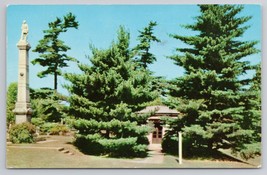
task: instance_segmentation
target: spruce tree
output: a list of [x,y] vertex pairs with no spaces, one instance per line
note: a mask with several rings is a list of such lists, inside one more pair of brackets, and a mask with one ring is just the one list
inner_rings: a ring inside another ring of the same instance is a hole
[[58,76],[62,76],[61,68],[67,67],[68,66],[67,61],[72,61],[76,60],[74,58],[67,55],[66,52],[71,49],[70,48],[70,47],[64,44],[64,41],[60,40],[60,34],[68,31],[69,28],[73,28],[77,29],[79,24],[76,20],[76,18],[72,13],[68,13],[68,14],[64,16],[63,20],[59,18],[56,18],[56,20],[48,24],[49,28],[48,30],[44,30],[44,35],[43,39],[41,39],[36,47],[32,52],[36,52],[40,53],[39,58],[34,59],[31,64],[39,64],[44,67],[47,67],[46,70],[39,72],[38,75],[41,79],[42,78],[50,74],[54,75],[54,90],[57,90],[57,82]]
[[239,151],[241,156],[245,159],[253,158],[256,155],[260,155],[261,153],[261,64],[256,64],[258,65],[254,66],[255,70],[255,74],[251,81],[249,85],[249,88],[245,89],[243,93],[241,95],[242,102],[244,106],[244,118],[242,123],[241,124],[243,128],[249,129],[254,131],[252,135],[253,135],[249,143],[244,144],[240,145],[236,148],[236,152]]
[[185,75],[177,78],[171,82],[171,87],[169,90],[169,105],[178,109],[182,114],[181,118],[175,120],[169,121],[171,128],[166,136],[164,146],[169,141],[174,141],[178,130],[183,132],[188,153],[192,154],[195,149],[197,154],[202,149],[207,149],[206,153],[212,153],[212,150],[217,150],[220,148],[231,148],[235,150],[242,147],[245,143],[250,143],[254,135],[257,131],[250,127],[251,123],[247,122],[246,117],[248,117],[246,113],[244,99],[247,94],[244,92],[251,79],[247,78],[240,79],[240,75],[245,75],[247,71],[253,69],[249,62],[241,59],[259,51],[255,47],[256,41],[244,41],[240,39],[249,26],[244,25],[252,18],[250,16],[240,17],[240,13],[244,7],[237,5],[199,5],[200,9],[200,15],[195,18],[196,22],[191,25],[185,25],[185,29],[190,29],[198,33],[194,36],[188,36],[172,35],[172,37],[185,43],[189,46],[185,48],[177,48],[178,54],[171,56],[177,65],[183,67],[185,71]]
[[137,65],[131,56],[129,45],[129,41],[130,37],[123,27],[119,28],[117,41],[112,42],[111,46],[107,49],[97,49],[91,45],[92,55],[90,58],[91,66],[86,64],[78,64],[82,74],[74,74],[68,73],[64,77],[71,82],[66,87],[71,95],[69,101],[69,114],[74,117],[73,126],[77,131],[75,143],[82,151],[91,154],[106,154],[110,156],[123,156],[127,157],[136,156],[145,156],[148,142],[146,136],[149,130],[148,126],[142,126],[146,121],[146,117],[136,115],[135,112],[145,107],[147,102],[153,101],[156,97],[156,93],[151,90],[151,77],[149,72],[142,69],[137,69]]
[[256,131],[258,132],[254,132],[254,140],[260,142],[261,138],[261,69],[260,64],[259,64],[255,66],[255,74],[253,77],[248,89],[245,89],[241,97],[242,97],[242,101],[245,107],[245,117],[243,122],[244,126],[245,127]]

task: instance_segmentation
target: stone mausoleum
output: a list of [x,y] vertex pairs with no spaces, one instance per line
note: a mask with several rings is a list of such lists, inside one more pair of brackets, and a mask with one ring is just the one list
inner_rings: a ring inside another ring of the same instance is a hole
[[178,110],[170,109],[169,107],[161,105],[157,105],[159,106],[149,106],[142,110],[136,113],[142,114],[149,113],[153,113],[153,115],[148,118],[148,123],[151,123],[154,127],[154,131],[148,135],[148,137],[150,144],[161,144],[162,140],[163,137],[167,129],[167,127],[161,124],[160,119],[163,117],[168,117],[177,118],[180,112],[176,111]]

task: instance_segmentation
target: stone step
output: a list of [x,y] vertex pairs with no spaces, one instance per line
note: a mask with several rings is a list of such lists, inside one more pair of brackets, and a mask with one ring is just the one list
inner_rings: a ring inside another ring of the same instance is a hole
[[56,150],[61,151],[65,150],[64,149],[63,147],[60,147]]
[[61,152],[63,153],[69,153],[69,150],[65,150],[63,151]]
[[57,150],[65,154],[72,155],[74,155],[74,153],[70,152],[71,151],[64,149],[66,148],[61,147],[60,146]]

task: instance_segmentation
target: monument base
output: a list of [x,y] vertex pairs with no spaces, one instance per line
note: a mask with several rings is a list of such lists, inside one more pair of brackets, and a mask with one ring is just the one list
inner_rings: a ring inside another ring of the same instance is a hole
[[31,120],[31,116],[26,114],[24,115],[16,115],[15,122],[17,124],[28,122],[32,121]]
[[25,122],[30,122],[31,120],[32,109],[30,107],[30,103],[21,103],[17,102],[15,108],[13,112],[14,112],[16,116],[15,121],[16,125],[17,124]]

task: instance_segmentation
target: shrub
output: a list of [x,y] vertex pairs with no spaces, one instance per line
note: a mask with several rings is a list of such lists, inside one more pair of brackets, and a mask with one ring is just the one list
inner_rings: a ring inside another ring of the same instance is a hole
[[[174,155],[178,155],[178,139],[177,134],[166,133],[162,141],[162,151],[166,153]],[[187,137],[183,136],[182,141],[182,151],[183,157],[189,158],[193,157],[204,156],[202,155],[208,152],[205,151],[199,151],[203,149],[204,148],[197,147],[197,148],[192,145],[192,141],[189,137],[189,140]],[[212,155],[211,151],[207,153],[211,153]]]
[[162,148],[163,152],[170,154],[177,155],[178,153],[178,140],[177,136],[168,134],[169,133],[166,133],[162,141]]
[[69,132],[69,128],[65,125],[60,124],[56,123],[52,123],[48,122],[40,126],[40,130],[42,133],[46,133],[52,135],[67,135],[65,134]]
[[39,127],[43,125],[45,122],[43,119],[39,118],[32,118],[31,121],[32,124],[36,126],[40,126]]
[[105,139],[99,140],[99,142],[105,151],[106,154],[111,157],[145,157],[147,154],[147,145],[143,144],[138,144],[137,141],[137,137],[130,137],[128,138],[109,139]]
[[99,140],[100,145],[101,144],[105,151],[105,153],[112,157],[129,157],[134,156],[133,147],[135,146],[137,139],[138,138],[121,138],[117,139],[103,139]]
[[147,145],[145,144],[139,144],[141,145],[137,145],[133,147],[134,158],[135,157],[146,157],[147,155]]
[[51,129],[57,125],[57,123],[53,123],[47,122],[48,123],[44,123],[44,124],[40,126],[40,131],[43,133],[49,133]]
[[140,144],[149,145],[149,141],[147,137],[148,136],[144,136],[142,137],[138,137],[137,139],[137,143]]
[[11,127],[9,131],[9,138],[12,143],[31,143],[35,142],[36,135],[35,134],[35,126],[29,123],[23,123],[19,124],[16,124]]
[[103,150],[103,148],[102,145],[97,141],[102,137],[98,134],[89,134],[86,136],[80,134],[76,134],[75,137],[74,145],[82,152],[86,154],[101,155],[101,154]]
[[52,135],[67,135],[65,134],[69,132],[69,128],[64,125],[60,124],[58,124],[56,125],[51,128],[50,127],[49,134]]
[[137,142],[137,138],[135,137],[124,138],[108,139],[103,138],[98,134],[90,134],[86,136],[85,136],[78,134],[76,136],[75,145],[83,152],[88,154],[97,155],[107,155],[111,157],[143,157],[147,156],[147,145],[143,144],[138,144]]

